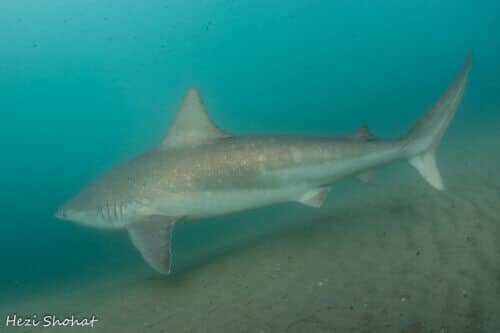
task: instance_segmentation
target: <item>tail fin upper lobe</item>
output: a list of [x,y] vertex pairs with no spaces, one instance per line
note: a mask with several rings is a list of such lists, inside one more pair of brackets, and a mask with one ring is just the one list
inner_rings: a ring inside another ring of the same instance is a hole
[[462,100],[464,94],[472,64],[473,56],[473,51],[469,55],[465,65],[459,75],[445,93],[428,113],[415,125],[406,138],[406,145],[410,164],[415,167],[428,183],[439,190],[443,190],[444,186],[435,159],[435,151],[454,116]]

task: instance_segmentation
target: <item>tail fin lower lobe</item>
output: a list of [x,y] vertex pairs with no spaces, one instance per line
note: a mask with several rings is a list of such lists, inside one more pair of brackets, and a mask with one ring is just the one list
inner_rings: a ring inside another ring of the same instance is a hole
[[439,190],[444,190],[444,185],[436,164],[435,155],[436,149],[440,142],[462,101],[470,72],[473,58],[473,51],[468,56],[466,63],[460,73],[452,84],[434,106],[413,128],[405,139],[409,158],[409,162],[423,177],[430,185]]

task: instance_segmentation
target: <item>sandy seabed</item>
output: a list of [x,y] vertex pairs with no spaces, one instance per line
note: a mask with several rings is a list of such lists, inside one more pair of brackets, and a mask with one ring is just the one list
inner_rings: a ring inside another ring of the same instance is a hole
[[323,208],[316,210],[291,204],[273,216],[289,222],[275,224],[268,230],[263,229],[257,240],[166,278],[161,277],[146,269],[132,278],[118,277],[101,280],[47,295],[34,296],[29,300],[0,301],[0,314],[13,313],[89,316],[95,314],[99,320],[94,328],[52,329],[6,327],[0,322],[0,332],[74,331],[103,332],[394,332],[402,333],[447,332],[500,332],[500,140],[497,127],[486,130],[470,131],[461,137],[446,139],[438,154],[438,162],[447,188],[445,192],[436,191],[426,184],[414,170],[402,163],[381,170],[370,185],[348,180],[334,188]]

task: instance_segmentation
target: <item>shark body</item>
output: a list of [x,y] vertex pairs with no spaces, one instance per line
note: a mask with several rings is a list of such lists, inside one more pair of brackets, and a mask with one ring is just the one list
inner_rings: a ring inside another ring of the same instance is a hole
[[112,229],[127,229],[133,243],[148,263],[157,271],[164,274],[170,273],[172,265],[171,240],[175,223],[235,213],[264,206],[294,201],[314,207],[320,207],[333,184],[340,179],[362,175],[368,171],[398,160],[408,160],[431,186],[442,191],[444,186],[435,162],[435,151],[462,100],[470,71],[473,56],[471,52],[463,69],[453,83],[435,105],[413,128],[405,138],[385,140],[375,138],[365,126],[350,136],[341,138],[266,136],[251,137],[235,136],[225,133],[213,123],[205,109],[198,90],[194,88],[188,92],[166,137],[158,147],[114,169],[95,181],[56,212],[56,217],[94,227]]

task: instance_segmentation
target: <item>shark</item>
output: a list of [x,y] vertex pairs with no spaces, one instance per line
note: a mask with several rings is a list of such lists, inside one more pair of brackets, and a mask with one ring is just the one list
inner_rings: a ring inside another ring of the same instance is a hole
[[198,89],[193,87],[188,91],[163,141],[151,150],[109,171],[94,181],[55,212],[57,218],[100,229],[126,229],[132,242],[147,263],[160,274],[171,274],[173,265],[172,236],[175,224],[235,213],[270,205],[292,202],[296,202],[315,208],[321,207],[333,185],[341,179],[361,176],[395,161],[407,160],[434,189],[444,190],[444,184],[436,163],[436,150],[463,99],[474,55],[471,51],[461,72],[429,111],[417,122],[403,138],[383,139],[375,137],[365,125],[346,137],[276,136],[238,136],[227,133],[213,122],[206,110]]

